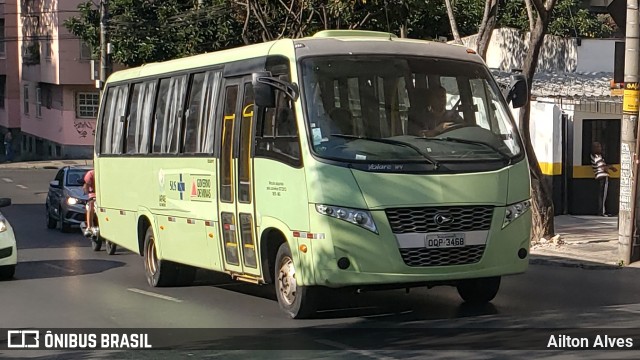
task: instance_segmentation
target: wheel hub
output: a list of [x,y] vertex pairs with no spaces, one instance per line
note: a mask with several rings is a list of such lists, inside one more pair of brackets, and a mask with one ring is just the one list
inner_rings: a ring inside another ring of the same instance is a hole
[[157,269],[157,257],[156,255],[154,242],[152,237],[148,243],[146,251],[147,257],[147,267],[150,273],[150,274],[154,275],[156,273]]
[[291,258],[285,257],[282,262],[279,270],[278,283],[278,290],[280,293],[283,300],[289,305],[293,304],[295,300],[296,294],[296,287],[295,270],[293,262]]

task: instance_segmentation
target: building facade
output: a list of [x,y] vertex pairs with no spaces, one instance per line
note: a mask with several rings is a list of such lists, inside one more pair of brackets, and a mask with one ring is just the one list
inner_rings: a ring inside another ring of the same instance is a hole
[[[20,97],[20,78],[18,72],[19,64],[18,60],[19,56],[17,16],[16,17],[17,0],[0,0],[0,134],[3,139],[7,131],[11,129],[14,139],[11,145],[15,148],[19,148],[21,116]],[[0,159],[4,160],[5,148],[4,141],[0,141],[0,146],[1,152]]]
[[[620,134],[622,114],[622,95],[611,88],[614,78],[615,48],[620,39],[578,39],[547,36],[541,52],[538,67],[532,86],[530,125],[531,142],[545,179],[551,189],[556,214],[592,215],[598,213],[598,184],[595,180],[590,158],[593,141],[602,144],[604,158],[608,164],[620,170]],[[506,88],[512,69],[522,69],[527,42],[526,36],[511,29],[497,29],[493,35],[487,56],[487,63],[502,86]],[[620,190],[620,171],[611,173],[606,204],[607,213],[617,214]],[[467,46],[474,46],[475,39],[466,38]],[[514,115],[518,118],[519,110],[514,110]]]
[[18,151],[22,159],[75,158],[91,158],[99,100],[99,92],[91,78],[90,69],[91,51],[78,38],[69,33],[64,24],[65,20],[77,14],[77,7],[81,0],[67,0],[63,2],[55,0],[17,0],[14,10],[18,32],[16,67],[8,70],[19,74],[18,90],[19,98],[17,106],[19,110],[16,123],[20,128]]

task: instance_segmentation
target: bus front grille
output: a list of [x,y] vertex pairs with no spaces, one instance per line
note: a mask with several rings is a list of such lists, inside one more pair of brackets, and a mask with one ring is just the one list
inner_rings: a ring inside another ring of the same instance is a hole
[[485,245],[474,245],[457,248],[443,248],[439,249],[417,248],[410,248],[400,249],[402,257],[406,265],[413,267],[440,266],[460,265],[471,264],[479,262],[485,250]]
[[[409,208],[390,208],[385,210],[389,223],[394,234],[411,233],[443,232],[489,230],[491,224],[494,208],[491,206],[453,206],[451,207],[431,207]],[[443,216],[450,220],[445,222],[439,221]]]

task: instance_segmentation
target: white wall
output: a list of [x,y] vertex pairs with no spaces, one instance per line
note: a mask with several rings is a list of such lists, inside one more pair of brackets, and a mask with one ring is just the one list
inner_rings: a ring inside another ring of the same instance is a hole
[[[547,35],[540,54],[537,71],[556,72],[614,72],[614,51],[616,39],[582,39],[579,47],[576,38],[565,38]],[[507,28],[494,29],[486,58],[486,63],[490,68],[499,69],[503,71],[511,71],[511,69],[522,69],[525,55],[528,47],[528,33],[522,33],[515,29]],[[478,35],[473,35],[462,39],[465,46],[475,48]]]
[[531,139],[534,150],[539,163],[560,163],[562,160],[562,134],[561,121],[562,111],[558,105],[554,104],[531,101],[531,118],[530,127]]
[[620,41],[622,40],[610,39],[583,39],[581,45],[577,47],[578,52],[577,57],[577,72],[614,72],[615,41]]

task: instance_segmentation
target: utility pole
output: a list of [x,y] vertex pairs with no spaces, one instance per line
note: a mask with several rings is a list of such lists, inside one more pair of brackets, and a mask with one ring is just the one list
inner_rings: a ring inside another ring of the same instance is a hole
[[638,202],[636,200],[638,176],[638,167],[637,162],[639,153],[636,133],[638,129],[637,125],[639,110],[638,106],[639,100],[638,65],[638,58],[640,42],[639,37],[640,30],[638,22],[639,18],[638,7],[639,0],[627,0],[624,81],[623,112],[621,131],[621,141],[620,158],[621,164],[620,185],[619,220],[619,242],[618,247],[620,260],[627,266],[632,260],[632,250],[636,242],[635,238],[637,213],[636,208]]
[[99,79],[100,83],[100,89],[102,90],[106,81],[112,70],[110,55],[110,46],[108,32],[108,0],[101,0],[100,3],[100,59],[101,63],[100,70],[100,75]]

